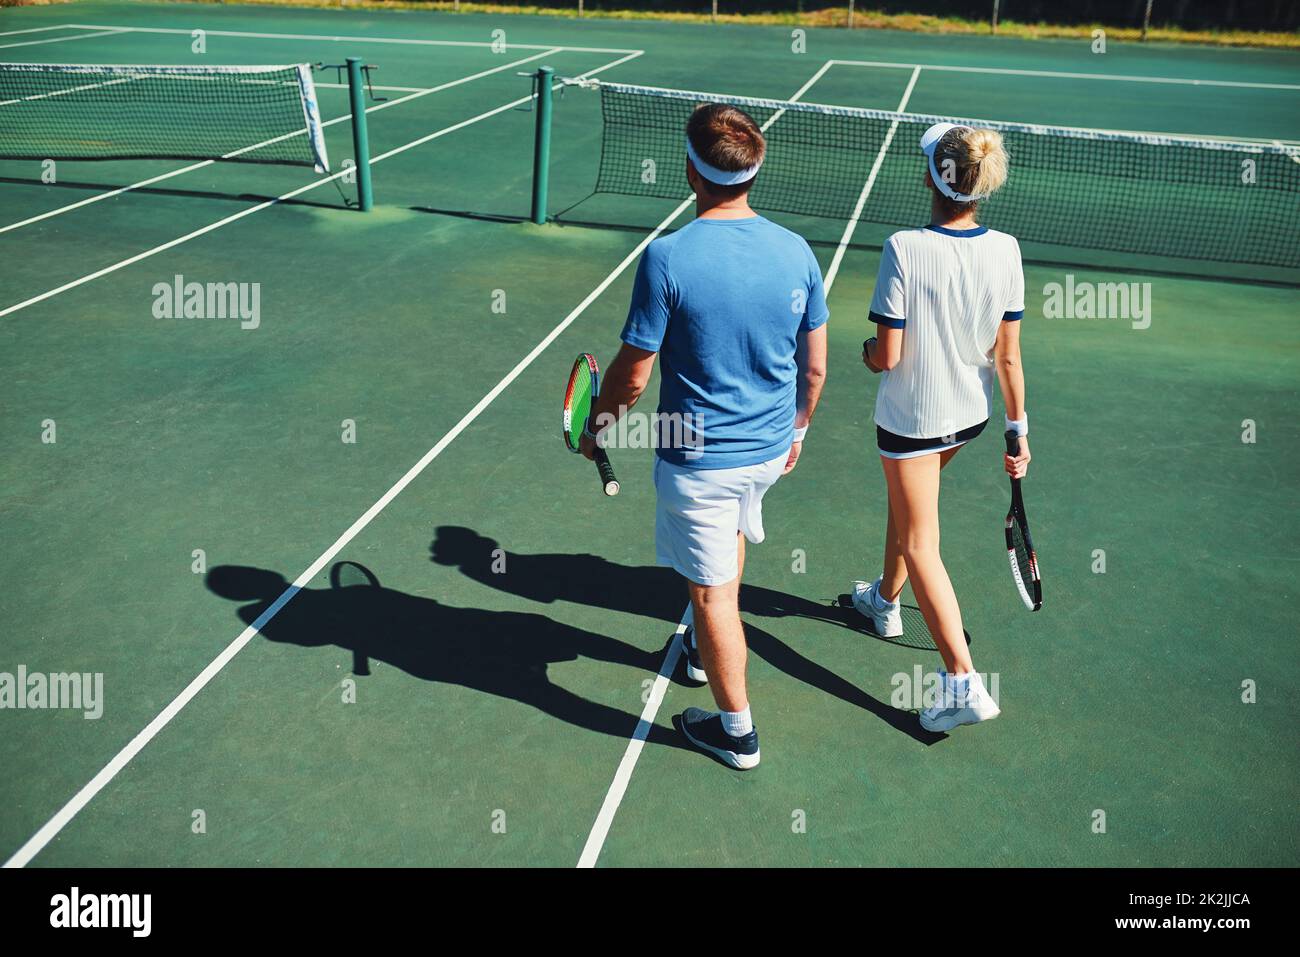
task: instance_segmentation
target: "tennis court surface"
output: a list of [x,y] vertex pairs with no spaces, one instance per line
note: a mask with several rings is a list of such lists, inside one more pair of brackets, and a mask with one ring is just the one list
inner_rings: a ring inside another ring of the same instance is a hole
[[[122,133],[167,135],[178,85],[95,73],[84,117],[47,90],[0,97],[0,134],[31,139],[0,161],[0,666],[11,693],[0,713],[0,857],[13,866],[161,865],[909,865],[1244,866],[1298,862],[1296,700],[1283,669],[1294,642],[1300,464],[1299,55],[1286,51],[1059,41],[809,30],[800,46],[787,28],[196,5],[83,3],[0,10],[0,62],[291,68],[235,84],[246,99],[219,98],[196,152],[142,147],[152,158],[86,159]],[[766,499],[767,542],[749,550],[742,600],[763,766],[740,776],[682,746],[670,717],[713,700],[677,670],[685,589],[654,562],[651,448],[615,450],[622,493],[605,499],[590,465],[560,449],[561,389],[578,352],[613,357],[638,253],[652,235],[687,222],[676,141],[665,140],[687,98],[618,91],[618,85],[752,98],[788,158],[784,193],[769,214],[810,238],[831,288],[829,383],[799,466]],[[1086,134],[1007,140],[1030,172],[1003,228],[1026,235],[1025,357],[1035,461],[1024,491],[1046,580],[1044,609],[1028,614],[1013,592],[1001,543],[1007,493],[996,429],[971,445],[944,474],[944,552],[981,671],[997,674],[1002,718],[949,736],[926,735],[906,699],[915,676],[939,663],[915,612],[905,641],[873,639],[835,606],[852,579],[875,577],[884,531],[884,485],[872,443],[874,384],[859,362],[881,242],[923,195],[913,127],[897,113],[975,118]],[[327,173],[304,134],[216,164],[195,157],[263,144],[298,127],[300,64],[342,66],[352,56],[372,67],[365,97],[375,208],[358,210],[346,70],[310,69]],[[532,71],[555,70],[547,224],[530,223],[536,117]],[[1211,158],[1259,177],[1258,193],[1207,186],[1182,210]],[[39,676],[77,674],[92,693],[76,706],[38,694]],[[799,159],[822,149],[866,155],[826,180]],[[652,184],[615,162],[622,147],[664,159]],[[1067,185],[1103,184],[1070,206],[1046,169],[1077,162]],[[39,94],[51,112],[5,127],[5,111]],[[53,136],[78,158],[40,159]],[[240,307],[212,315],[212,286]]]

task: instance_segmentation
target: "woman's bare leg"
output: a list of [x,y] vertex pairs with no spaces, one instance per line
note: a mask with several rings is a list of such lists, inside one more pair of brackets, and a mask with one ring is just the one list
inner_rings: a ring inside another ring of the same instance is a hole
[[918,604],[948,672],[955,675],[974,670],[965,641],[960,609],[939,551],[939,494],[941,454],[906,459],[881,458],[886,478],[892,515],[905,564]]
[[[907,570],[903,552],[902,540],[899,535],[892,505],[891,494],[887,523],[882,579],[880,591],[882,596],[891,601],[897,601],[907,580]],[[946,466],[963,446],[959,446],[939,453],[940,469]]]

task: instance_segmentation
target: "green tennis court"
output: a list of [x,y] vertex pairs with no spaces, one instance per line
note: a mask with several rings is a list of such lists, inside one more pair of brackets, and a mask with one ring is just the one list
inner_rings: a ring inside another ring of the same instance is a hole
[[[560,449],[561,392],[576,354],[614,355],[638,251],[654,230],[686,223],[670,195],[596,192],[603,143],[601,91],[568,84],[554,94],[548,224],[530,223],[535,118],[529,73],[776,100],[1264,145],[1266,178],[1300,175],[1285,151],[1300,142],[1300,55],[1290,51],[1115,43],[1099,56],[1085,42],[812,30],[797,44],[789,28],[482,15],[90,2],[0,10],[0,61],[193,66],[337,65],[354,56],[373,66],[366,102],[375,209],[361,213],[344,161],[354,157],[346,76],[314,71],[330,175],[302,166],[160,160],[0,160],[0,673],[0,860],[31,866],[163,865],[922,865],[1227,866],[1296,864],[1297,700],[1282,669],[1295,632],[1300,340],[1296,218],[1274,210],[1242,224],[1225,192],[1207,191],[1197,219],[1171,235],[1216,257],[1026,243],[1025,358],[1036,462],[1024,489],[1044,574],[1045,608],[1029,615],[1013,593],[1001,540],[1007,493],[996,429],[955,458],[944,484],[944,551],[980,670],[997,674],[1003,718],[946,738],[921,732],[907,696],[939,659],[927,639],[888,642],[866,635],[834,605],[852,579],[875,577],[884,533],[884,483],[871,440],[875,383],[859,363],[881,241],[895,226],[846,216],[771,215],[808,235],[831,282],[829,383],[799,467],[767,496],[767,542],[750,550],[742,595],[755,722],[764,734],[764,765],[738,776],[682,746],[670,716],[711,696],[667,673],[686,591],[654,558],[651,448],[615,451],[622,493],[605,499],[590,464]],[[74,708],[31,697],[31,676],[79,674],[101,692]],[[236,290],[234,315],[187,308],[190,284]],[[1125,211],[1113,196],[1080,211],[1076,226],[1099,236]],[[922,183],[882,150],[881,198]],[[1046,207],[1056,234],[1071,230],[1070,210]],[[1096,317],[1121,285],[1128,312]],[[1165,215],[1157,197],[1139,218]]]

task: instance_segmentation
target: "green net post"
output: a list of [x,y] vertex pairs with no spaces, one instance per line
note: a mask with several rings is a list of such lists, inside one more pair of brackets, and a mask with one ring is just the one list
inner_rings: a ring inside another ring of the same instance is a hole
[[373,200],[365,106],[365,95],[361,57],[346,57],[352,121],[352,127],[358,191],[358,201],[361,212],[370,211],[373,205]]
[[531,218],[533,223],[543,225],[547,218],[548,184],[552,106],[552,82],[553,68],[544,66],[537,70],[535,81],[537,96],[533,190]]

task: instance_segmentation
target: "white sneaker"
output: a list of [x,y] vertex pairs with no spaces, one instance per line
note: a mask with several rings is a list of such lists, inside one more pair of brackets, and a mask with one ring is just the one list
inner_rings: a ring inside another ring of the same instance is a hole
[[981,676],[974,672],[955,677],[940,670],[941,684],[935,704],[923,710],[919,717],[920,723],[925,730],[933,732],[947,732],[961,725],[980,723],[997,717],[1001,710],[984,687]]
[[896,601],[881,607],[876,600],[883,575],[870,584],[862,581],[853,582],[852,598],[855,609],[870,621],[876,634],[887,639],[903,636],[903,627],[901,615],[901,604]]

